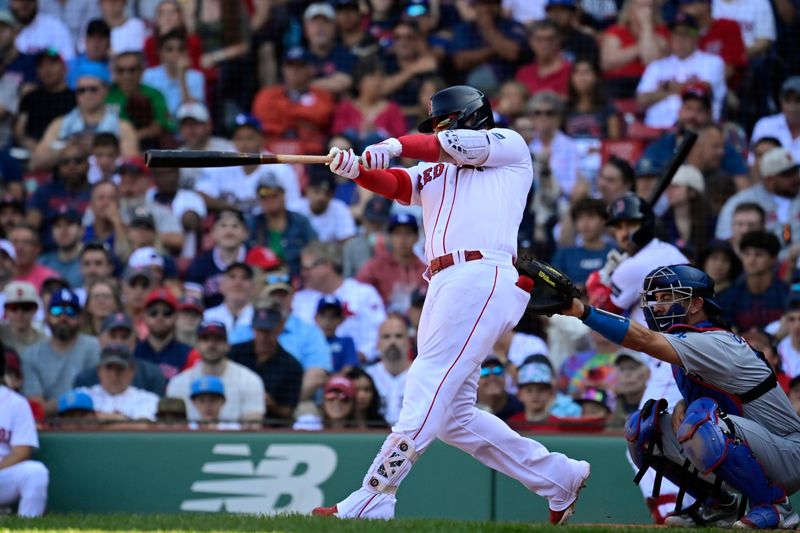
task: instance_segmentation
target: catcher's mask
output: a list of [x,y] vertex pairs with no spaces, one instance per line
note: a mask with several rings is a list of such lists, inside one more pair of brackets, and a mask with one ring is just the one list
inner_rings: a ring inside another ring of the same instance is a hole
[[709,316],[715,316],[721,314],[722,310],[714,300],[714,280],[704,272],[689,265],[673,265],[658,268],[650,272],[645,278],[641,295],[641,304],[648,327],[652,330],[662,332],[677,324],[686,323],[686,318],[693,297],[703,297],[703,308]]

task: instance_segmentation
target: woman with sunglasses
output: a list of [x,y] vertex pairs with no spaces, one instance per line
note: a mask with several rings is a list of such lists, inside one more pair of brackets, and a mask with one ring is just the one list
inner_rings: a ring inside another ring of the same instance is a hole
[[112,314],[124,311],[120,295],[120,289],[116,281],[111,278],[101,278],[93,282],[87,287],[86,294],[86,300],[81,319],[81,331],[86,334],[95,336],[99,336],[102,330],[102,325],[106,318]]

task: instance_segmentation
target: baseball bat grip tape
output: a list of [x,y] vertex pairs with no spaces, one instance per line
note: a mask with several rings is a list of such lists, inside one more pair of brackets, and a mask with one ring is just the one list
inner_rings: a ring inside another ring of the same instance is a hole
[[275,164],[279,163],[294,164],[327,164],[332,159],[326,155],[263,154],[214,151],[168,150],[150,150],[145,153],[145,164],[151,168],[194,168],[227,167],[262,164]]

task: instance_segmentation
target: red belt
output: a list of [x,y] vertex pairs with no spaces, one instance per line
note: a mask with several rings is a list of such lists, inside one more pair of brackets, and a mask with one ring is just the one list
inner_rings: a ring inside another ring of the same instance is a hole
[[[430,275],[432,276],[441,271],[455,264],[454,253],[450,253],[448,254],[434,258],[430,263],[429,267]],[[463,253],[465,262],[482,259],[483,255],[480,251],[476,250],[466,251]]]

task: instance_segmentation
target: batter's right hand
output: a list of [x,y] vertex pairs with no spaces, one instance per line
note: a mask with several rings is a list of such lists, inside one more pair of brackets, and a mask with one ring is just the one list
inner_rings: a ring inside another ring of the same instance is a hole
[[402,151],[402,145],[398,139],[394,138],[390,138],[378,143],[367,147],[362,154],[362,159],[364,167],[369,170],[376,169],[388,169],[392,158],[400,156]]
[[360,174],[359,165],[359,160],[352,149],[345,151],[337,147],[332,147],[328,155],[332,158],[330,163],[328,163],[330,170],[334,173],[349,179],[355,179]]

